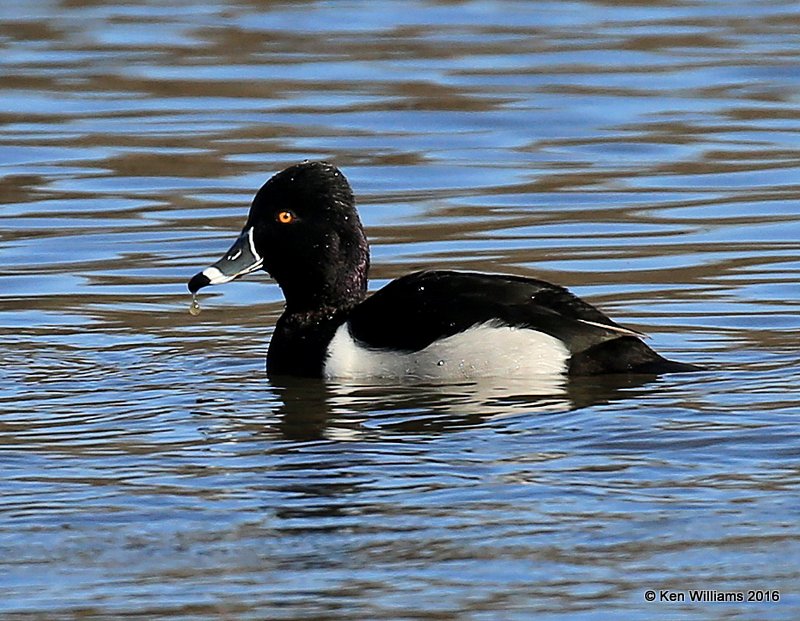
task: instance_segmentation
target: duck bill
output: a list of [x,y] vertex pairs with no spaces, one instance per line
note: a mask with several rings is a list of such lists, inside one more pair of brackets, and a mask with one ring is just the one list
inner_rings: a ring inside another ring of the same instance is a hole
[[260,269],[263,265],[263,259],[256,251],[253,240],[253,227],[245,230],[222,258],[193,277],[188,284],[189,291],[193,294],[205,286],[225,283]]

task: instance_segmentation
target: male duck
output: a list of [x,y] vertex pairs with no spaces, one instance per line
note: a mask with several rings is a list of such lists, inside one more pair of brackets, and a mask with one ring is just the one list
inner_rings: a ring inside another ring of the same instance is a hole
[[696,366],[665,360],[639,339],[643,335],[618,325],[594,307],[557,285],[518,276],[448,271],[422,271],[398,278],[371,296],[367,296],[368,245],[349,184],[339,169],[326,162],[304,162],[277,173],[257,191],[241,235],[222,259],[193,277],[187,287],[193,293],[208,285],[227,282],[262,268],[278,281],[286,300],[286,309],[278,321],[267,353],[268,374],[337,378],[395,377],[440,378],[468,378],[491,376],[587,375],[607,373],[657,373],[699,370]]

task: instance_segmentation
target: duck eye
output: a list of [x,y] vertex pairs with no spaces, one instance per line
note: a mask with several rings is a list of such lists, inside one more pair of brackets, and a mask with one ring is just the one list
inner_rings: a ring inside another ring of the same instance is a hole
[[283,210],[278,213],[276,218],[279,223],[283,224],[287,224],[292,223],[295,219],[295,215],[291,211]]

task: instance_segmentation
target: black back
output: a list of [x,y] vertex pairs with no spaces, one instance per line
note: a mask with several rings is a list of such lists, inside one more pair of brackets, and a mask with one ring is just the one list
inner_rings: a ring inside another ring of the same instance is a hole
[[427,271],[410,274],[393,281],[356,307],[349,316],[352,335],[367,346],[405,351],[419,351],[437,339],[453,335],[476,325],[492,321],[505,325],[538,330],[562,340],[571,353],[583,351],[594,345],[620,336],[623,329],[594,307],[570,293],[567,289],[542,281],[517,276],[447,271]]

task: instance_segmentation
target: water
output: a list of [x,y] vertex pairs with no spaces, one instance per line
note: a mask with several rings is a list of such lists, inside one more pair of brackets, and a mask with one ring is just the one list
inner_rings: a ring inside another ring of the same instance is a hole
[[[5,619],[123,618],[162,619],[299,619],[794,618],[800,617],[800,435],[797,430],[800,242],[800,10],[794,2],[243,2],[30,2],[0,4],[0,334],[0,491],[0,615]],[[275,383],[264,378],[264,355],[281,303],[280,291],[263,275],[203,292],[201,316],[190,316],[186,280],[224,252],[240,229],[253,191],[273,172],[305,158],[328,158],[341,167],[355,188],[373,251],[372,287],[417,268],[452,267],[536,276],[567,285],[626,325],[650,333],[652,346],[671,358],[710,366],[708,372],[638,383],[599,377],[562,389],[499,381],[454,385]],[[646,602],[648,588],[685,594],[694,588],[722,591],[779,590],[779,603]]]

